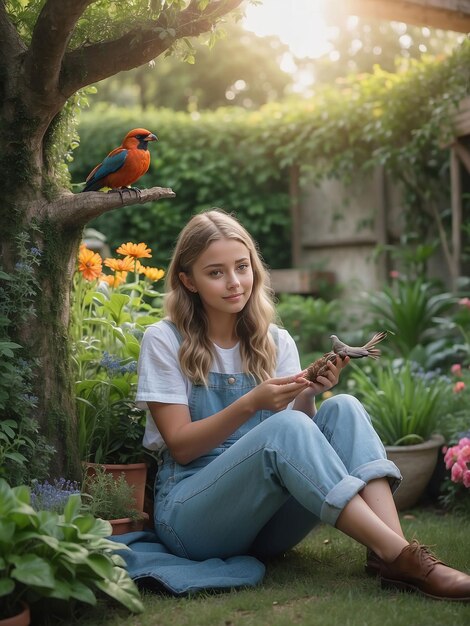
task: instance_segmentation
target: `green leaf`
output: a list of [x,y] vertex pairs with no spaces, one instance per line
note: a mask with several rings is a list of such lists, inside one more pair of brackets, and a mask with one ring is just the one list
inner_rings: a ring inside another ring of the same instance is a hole
[[54,588],[55,581],[53,571],[49,562],[43,558],[33,554],[29,554],[22,556],[16,556],[12,557],[11,561],[15,566],[11,572],[11,577],[21,582],[26,585],[34,587]]
[[91,554],[87,560],[87,564],[90,569],[94,572],[101,578],[105,579],[112,578],[113,574],[113,570],[114,566],[110,561],[108,557],[100,554]]
[[6,578],[0,578],[0,597],[10,595],[8,594],[14,593],[13,592],[15,588],[15,584],[13,580]]
[[77,515],[82,505],[80,494],[72,494],[68,499],[66,504],[64,508],[64,514],[63,512],[64,521],[68,523],[72,522]]
[[114,570],[114,575],[112,580],[98,581],[96,583],[97,587],[122,604],[131,611],[135,613],[141,613],[144,609],[143,604],[140,598],[139,592],[135,584],[125,570],[116,567]]

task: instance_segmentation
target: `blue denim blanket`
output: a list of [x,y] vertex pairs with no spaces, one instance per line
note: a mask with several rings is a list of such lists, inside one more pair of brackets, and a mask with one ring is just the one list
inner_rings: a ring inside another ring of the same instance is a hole
[[127,570],[132,579],[143,586],[156,587],[176,595],[185,595],[204,590],[217,589],[228,589],[256,585],[263,579],[265,572],[265,566],[253,556],[237,556],[224,559],[214,558],[201,561],[194,561],[176,556],[168,551],[152,531],[139,531],[110,537],[109,539],[126,545],[131,549],[115,551],[125,560]]

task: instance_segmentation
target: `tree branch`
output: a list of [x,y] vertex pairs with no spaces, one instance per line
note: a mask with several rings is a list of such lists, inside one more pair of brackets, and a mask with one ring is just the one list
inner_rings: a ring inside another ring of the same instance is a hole
[[32,34],[31,43],[25,61],[25,81],[35,93],[55,97],[59,83],[59,78],[63,59],[75,25],[87,7],[97,0],[47,0],[39,15]]
[[89,192],[76,194],[66,193],[53,202],[43,205],[40,212],[41,216],[50,218],[58,225],[64,228],[78,227],[85,226],[88,222],[102,214],[119,207],[158,201],[158,200],[175,197],[176,195],[171,188],[155,187],[138,191],[131,190],[127,191],[106,193],[102,192]]
[[[148,21],[147,25],[133,28],[118,39],[85,46],[65,54],[60,80],[60,90],[67,98],[82,87],[100,81],[121,71],[133,69],[154,59],[172,46],[176,40],[186,37],[197,36],[210,30],[219,18],[232,11],[242,4],[243,0],[219,0],[210,3],[203,12],[197,8],[197,2],[193,1],[171,21],[167,13],[162,13],[157,21]],[[175,37],[168,36],[161,39],[162,30],[174,29]]]

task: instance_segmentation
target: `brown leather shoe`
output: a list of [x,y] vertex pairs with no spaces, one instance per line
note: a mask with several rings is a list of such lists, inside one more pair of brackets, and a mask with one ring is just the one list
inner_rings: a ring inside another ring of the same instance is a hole
[[383,562],[377,554],[371,550],[372,549],[367,548],[366,555],[366,563],[364,567],[365,573],[372,576],[380,576],[380,567]]
[[394,588],[409,591],[415,591],[432,598],[440,600],[461,601],[470,602],[470,576],[452,568],[439,561],[426,547],[421,545],[416,541],[412,541],[391,564],[380,560],[380,566],[381,586],[385,588]]

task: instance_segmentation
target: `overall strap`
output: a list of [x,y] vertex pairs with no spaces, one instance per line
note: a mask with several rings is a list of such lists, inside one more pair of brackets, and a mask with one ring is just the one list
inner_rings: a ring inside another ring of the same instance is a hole
[[270,332],[275,344],[277,354],[279,351],[279,329],[277,325],[275,324],[270,324],[269,329]]
[[182,339],[182,337],[179,331],[174,323],[170,320],[166,318],[162,320],[160,320],[169,326],[173,332],[177,340],[179,345],[181,345]]

